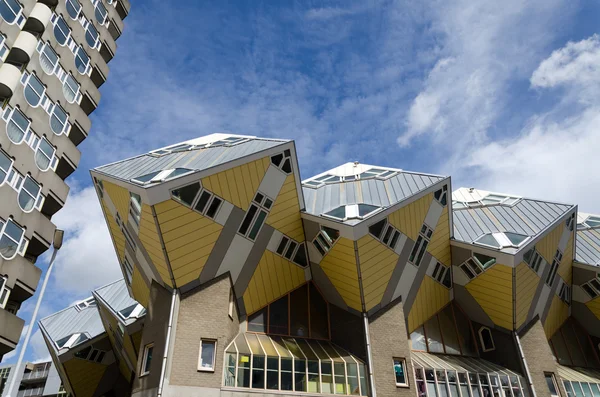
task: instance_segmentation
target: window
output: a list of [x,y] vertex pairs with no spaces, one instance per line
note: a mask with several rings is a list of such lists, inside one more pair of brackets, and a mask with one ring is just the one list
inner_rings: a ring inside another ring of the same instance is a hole
[[5,152],[0,149],[0,185],[1,185],[6,181],[7,177],[12,169],[13,159],[10,157]]
[[575,222],[575,213],[572,214],[572,215],[568,217],[565,223],[566,223],[566,227],[567,227],[569,231],[573,231]]
[[7,23],[12,24],[16,22],[20,25],[24,21],[24,17],[22,15],[22,6],[18,1],[14,0],[0,0],[0,15]]
[[129,210],[131,217],[136,225],[139,225],[140,220],[141,216],[141,207],[142,203],[140,195],[130,192],[130,208]]
[[529,266],[529,267],[537,273],[539,270],[543,259],[541,255],[539,254],[535,248],[532,248],[524,254],[524,260]]
[[353,204],[351,205],[346,205],[338,207],[321,215],[339,220],[344,221],[352,219],[364,219],[372,215],[381,208],[373,205],[365,204]]
[[481,327],[478,332],[481,345],[483,351],[486,352],[490,351],[495,350],[495,347],[493,337],[491,331],[488,327]]
[[545,377],[551,397],[558,397],[559,395],[557,386],[554,374],[550,373],[545,373]]
[[434,193],[434,197],[442,206],[446,206],[447,204],[447,196],[448,192],[447,191],[448,185],[444,185],[443,187],[435,192]]
[[497,233],[487,233],[481,236],[474,241],[477,244],[497,249],[500,249],[510,247],[518,248],[526,241],[530,238],[529,237],[521,234],[509,232]]
[[291,151],[288,149],[281,153],[280,153],[271,157],[271,163],[287,174],[289,174],[292,172],[291,157]]
[[29,130],[30,124],[30,120],[22,113],[18,107],[14,107],[10,113],[9,120],[6,127],[8,136],[11,141],[16,144],[20,144],[24,139],[26,134]]
[[101,0],[97,0],[97,2],[95,8],[95,17],[97,21],[101,24],[105,24],[107,16],[107,11]]
[[312,242],[315,247],[321,254],[323,257],[331,249],[335,242],[339,237],[339,231],[325,226],[322,226],[320,231]]
[[8,55],[9,49],[8,45],[6,43],[6,37],[2,34],[0,34],[0,60],[4,61]]
[[291,238],[284,235],[281,239],[276,251],[278,255],[303,267],[308,266],[307,256],[304,243],[299,243]]
[[560,299],[565,303],[569,305],[570,305],[571,299],[571,290],[570,286],[564,283],[563,283],[560,289],[559,294]]
[[71,30],[68,25],[64,19],[62,15],[59,16],[55,14],[52,14],[52,23],[54,27],[54,35],[59,45],[64,46],[66,45],[71,35]]
[[5,308],[10,294],[10,290],[7,285],[7,281],[8,281],[6,276],[0,276],[0,308],[4,309]]
[[196,183],[172,190],[171,195],[174,199],[190,207],[196,211],[209,218],[213,219],[217,216],[223,202],[223,200],[206,190],[200,189],[200,184],[196,182]]
[[52,130],[56,135],[60,135],[64,133],[68,133],[71,126],[68,122],[68,115],[59,103],[55,103],[52,107],[50,118],[50,126]]
[[76,50],[75,55],[75,65],[77,70],[82,74],[86,74],[88,73],[88,69],[90,65],[90,59],[89,57],[81,45],[78,46]]
[[105,356],[106,352],[96,349],[91,346],[87,347],[74,353],[74,356],[78,358],[99,363],[101,363]]
[[592,299],[600,295],[600,274],[597,274],[596,278],[593,279],[586,283],[581,286],[584,290]]
[[212,340],[202,339],[201,341],[200,348],[198,366],[198,371],[214,371],[216,346],[217,340]]
[[384,219],[370,226],[369,227],[369,232],[370,234],[393,250],[394,250],[399,239],[402,234],[390,224],[388,224],[386,219]]
[[174,169],[170,169],[154,171],[131,179],[133,182],[144,185],[154,183],[162,182],[167,181],[186,174],[193,172],[193,170],[185,168],[176,168]]
[[99,43],[99,34],[93,23],[90,21],[86,21],[85,24],[84,28],[86,29],[85,34],[85,38],[88,45],[93,49],[97,48]]
[[[56,70],[59,65],[59,58],[57,54],[54,50],[49,43],[45,43],[39,52],[40,52],[40,64],[42,69],[46,74],[50,75],[54,74]],[[38,45],[39,48],[42,43],[41,41]]]
[[153,343],[146,345],[144,348],[143,358],[141,367],[140,376],[142,376],[146,375],[150,373],[152,357],[154,345],[154,343]]
[[473,258],[480,267],[484,270],[488,269],[490,267],[496,263],[496,258],[491,257],[483,254],[477,253],[473,253]]
[[417,267],[420,265],[428,244],[433,232],[427,225],[423,224],[418,237],[414,245],[409,258],[410,263]]
[[245,236],[251,240],[254,241],[262,227],[263,224],[273,204],[273,200],[258,192],[249,207],[238,231],[241,235]]
[[406,372],[405,370],[406,366],[405,359],[401,358],[393,358],[393,365],[394,369],[396,386],[408,387],[408,382]]
[[[146,310],[142,305],[138,303],[134,303],[134,304],[127,307],[119,311],[119,315],[126,320],[132,318],[140,318],[146,314]],[[122,329],[122,326],[119,322],[119,328],[121,337],[124,333],[124,329]]]
[[79,18],[78,17],[82,7],[78,0],[66,0],[66,8],[68,13],[71,18],[75,20]]
[[233,301],[235,300],[233,288],[230,289],[229,298],[228,313],[229,317],[233,319],[234,309],[235,302]]
[[79,311],[83,310],[89,307],[94,307],[98,306],[96,300],[92,297],[90,297],[76,304],[75,307],[76,310]]
[[119,227],[125,238],[125,239],[131,248],[135,251],[136,247],[136,244],[134,240],[128,230],[126,226],[122,221],[119,214],[117,213],[115,218],[116,222]]
[[546,283],[548,286],[552,286],[554,282],[558,267],[562,259],[562,253],[558,250],[557,250],[546,279]]
[[54,167],[55,163],[55,149],[48,141],[44,136],[43,138],[39,140],[35,154],[35,162],[38,168],[42,171],[47,171],[50,167]]
[[[600,227],[600,216],[590,216],[579,226],[583,226],[583,228],[596,228]],[[580,228],[582,227],[577,227]]]
[[21,209],[25,212],[31,212],[34,208],[41,192],[41,188],[39,184],[29,175],[27,175],[24,180],[19,191],[18,198],[18,202]]
[[69,349],[82,343],[90,339],[92,339],[85,333],[74,333],[62,338],[55,342],[59,350],[64,348]]
[[127,282],[131,285],[133,273],[133,266],[126,256],[124,256],[123,265],[123,269],[124,267]]
[[432,274],[432,278],[436,280],[439,283],[443,285],[447,288],[451,288],[452,284],[451,272],[451,268],[445,266],[438,261],[435,266]]
[[27,76],[25,85],[24,90],[24,95],[27,102],[33,107],[37,107],[40,103],[45,93],[46,88],[38,78],[32,73]]
[[2,225],[1,229],[0,238],[0,256],[7,260],[13,259],[16,255],[19,249],[19,246],[23,243],[24,229],[22,228],[15,222],[10,218]]
[[69,75],[65,75],[65,79],[63,83],[63,93],[66,99],[69,103],[73,103],[79,100],[80,94],[80,85],[71,74],[67,74]]

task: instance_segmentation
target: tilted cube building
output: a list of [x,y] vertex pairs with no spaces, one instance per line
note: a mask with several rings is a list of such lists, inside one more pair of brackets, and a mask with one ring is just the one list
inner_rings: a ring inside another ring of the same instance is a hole
[[148,310],[137,348],[138,361],[130,382],[133,396],[216,396],[341,394],[371,396],[596,396],[600,391],[600,338],[599,217],[577,214],[577,206],[465,188],[452,191],[451,178],[350,162],[301,182],[294,141],[223,134],[213,134],[97,168],[91,172],[130,294]]

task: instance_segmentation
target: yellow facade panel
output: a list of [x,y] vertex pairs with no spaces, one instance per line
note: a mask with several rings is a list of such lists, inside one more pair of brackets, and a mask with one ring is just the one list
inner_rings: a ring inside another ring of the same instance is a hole
[[473,297],[496,325],[509,329],[513,329],[513,302],[512,279],[512,268],[501,264],[495,264],[490,268],[467,284],[466,288]]
[[369,235],[366,235],[357,242],[358,248],[360,266],[365,307],[367,311],[380,303],[394,269],[397,263],[399,257],[396,253],[380,242]]
[[300,205],[294,175],[287,176],[287,177],[282,187],[266,220],[266,223],[297,241],[301,242],[305,240],[303,226],[300,214]]
[[131,285],[131,289],[133,294],[133,298],[143,306],[148,309],[150,288],[149,287],[144,280],[137,266],[134,266],[134,268]]
[[155,268],[160,275],[163,282],[167,285],[172,286],[171,279],[164,254],[155,222],[151,207],[143,203],[140,221],[140,230],[139,237]]
[[354,247],[354,242],[348,239],[341,237],[334,245],[321,261],[320,265],[323,270],[342,297],[347,305],[355,310],[362,311],[362,307],[360,293],[358,278],[356,258]]
[[587,302],[586,305],[595,316],[600,319],[600,297],[596,297],[596,298],[592,300]]
[[267,250],[266,249],[257,267],[243,296],[244,303],[247,313],[251,314],[261,309],[267,305],[301,285],[305,282],[304,269],[281,257]]
[[516,269],[516,315],[516,327],[518,328],[522,326],[526,320],[530,308],[538,285],[540,280],[539,276],[524,262],[521,262]]
[[544,327],[545,333],[547,338],[550,339],[554,334],[562,325],[569,315],[569,306],[561,300],[558,296],[554,295],[548,314],[544,323]]
[[451,266],[450,229],[448,213],[448,205],[443,209],[427,249],[428,252],[442,264],[446,266]]
[[125,222],[127,221],[129,210],[130,195],[128,190],[124,188],[112,183],[107,181],[103,181],[104,190],[108,195],[120,215],[121,219]]
[[444,287],[440,284],[433,280],[430,276],[426,275],[423,280],[420,286],[408,316],[408,333],[412,332],[440,310],[450,302],[450,295],[449,290]]
[[405,206],[391,214],[388,219],[392,225],[413,240],[416,240],[422,225],[427,214],[433,197],[433,193],[429,193],[421,198]]
[[559,243],[564,229],[564,224],[561,222],[552,230],[541,240],[536,244],[536,249],[543,257],[548,263],[552,263],[554,257],[558,248]]
[[109,231],[117,252],[118,260],[122,261],[124,257],[125,247],[125,238],[122,232],[117,224],[115,219],[108,208],[103,199],[101,199],[101,204],[109,227]]
[[560,276],[566,283],[570,285],[572,280],[572,275],[573,253],[573,235],[571,234],[565,249],[563,253],[562,259],[560,263],[557,271]]
[[63,365],[69,379],[74,392],[77,397],[92,397],[94,394],[105,372],[107,367],[101,364],[86,360],[77,358],[72,358],[64,363]]

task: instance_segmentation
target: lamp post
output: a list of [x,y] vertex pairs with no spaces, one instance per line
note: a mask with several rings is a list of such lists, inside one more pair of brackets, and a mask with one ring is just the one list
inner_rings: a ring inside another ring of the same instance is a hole
[[[23,342],[17,363],[15,367],[15,371],[19,371],[21,365],[28,345],[31,334],[35,324],[40,305],[41,305],[47,284],[51,274],[58,250],[61,248],[63,241],[64,231],[60,229],[56,229],[54,233],[53,244],[53,252],[48,267],[36,304],[31,320],[29,324],[25,338]],[[8,393],[7,397],[12,397],[11,394],[13,391],[17,377],[17,373],[15,372],[11,378],[11,382],[8,388]]]

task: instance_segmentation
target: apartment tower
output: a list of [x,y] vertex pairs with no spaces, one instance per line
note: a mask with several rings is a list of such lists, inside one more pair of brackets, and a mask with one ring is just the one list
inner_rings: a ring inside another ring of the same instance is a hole
[[91,124],[89,116],[98,106],[100,99],[99,89],[108,76],[108,64],[116,53],[116,41],[123,30],[123,21],[130,9],[129,0],[0,0],[0,98],[2,100],[0,146],[0,357],[16,348],[25,321],[17,316],[21,304],[33,295],[40,279],[41,269],[35,266],[36,259],[52,245],[55,226],[51,220],[52,216],[64,206],[69,190],[65,180],[78,166],[81,154],[77,146],[89,135]]

